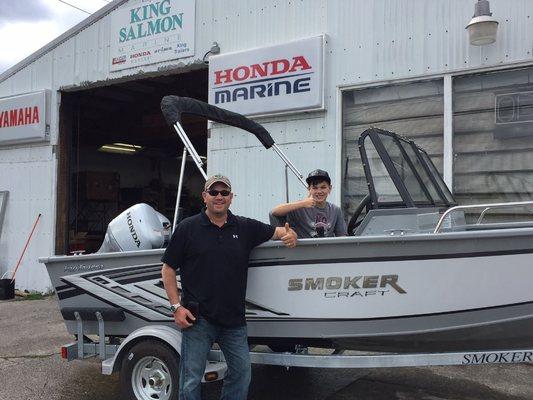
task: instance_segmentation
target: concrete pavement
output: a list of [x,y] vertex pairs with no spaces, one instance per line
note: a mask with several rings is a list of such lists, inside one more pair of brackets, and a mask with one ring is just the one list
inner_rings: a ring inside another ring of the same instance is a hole
[[[401,400],[524,400],[533,398],[533,365],[508,365],[406,368],[363,370],[338,370],[293,368],[288,371],[279,367],[257,365],[253,367],[253,377],[249,399],[254,400],[333,400],[361,399],[368,400],[396,399]],[[59,357],[59,347],[73,339],[66,331],[54,297],[42,300],[6,301],[0,302],[0,400],[15,399],[42,400],[69,400],[75,398],[82,400],[116,400],[120,394],[117,374],[111,377],[100,375],[100,363],[95,359],[67,363]],[[208,400],[218,399],[221,382],[203,385],[203,397]]]

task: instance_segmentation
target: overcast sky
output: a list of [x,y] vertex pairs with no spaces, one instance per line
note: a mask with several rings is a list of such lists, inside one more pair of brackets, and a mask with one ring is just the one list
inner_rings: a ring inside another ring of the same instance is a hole
[[[0,0],[0,74],[4,71],[56,38],[70,28],[89,16],[85,13],[56,0]],[[110,0],[66,0],[64,1],[91,13],[106,5]]]

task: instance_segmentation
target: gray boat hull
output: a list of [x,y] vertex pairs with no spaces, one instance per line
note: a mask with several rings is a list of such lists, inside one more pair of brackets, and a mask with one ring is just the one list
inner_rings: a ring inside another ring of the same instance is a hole
[[[275,346],[308,345],[348,349],[403,352],[421,351],[438,352],[462,350],[527,348],[533,345],[533,294],[529,287],[533,279],[533,228],[522,228],[394,236],[375,236],[300,240],[296,249],[287,249],[272,241],[252,251],[248,276],[247,307],[247,322],[250,341]],[[106,336],[126,336],[137,328],[150,324],[167,324],[175,327],[160,280],[160,260],[163,249],[133,252],[53,257],[43,259],[57,292],[60,307],[65,316],[74,309],[106,308],[124,310],[126,320],[106,323]],[[89,321],[84,324],[85,334],[97,333],[97,322]],[[66,325],[70,333],[76,334],[76,322],[66,317]]]

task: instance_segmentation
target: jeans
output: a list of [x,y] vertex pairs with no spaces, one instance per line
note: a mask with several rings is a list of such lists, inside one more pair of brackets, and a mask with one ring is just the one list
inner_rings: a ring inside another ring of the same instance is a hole
[[251,369],[246,326],[232,328],[228,328],[213,324],[199,317],[194,325],[182,330],[182,339],[179,384],[179,400],[201,400],[201,381],[205,368],[208,354],[214,342],[218,343],[225,357],[228,369],[223,385],[221,396],[221,400],[246,400],[251,377]]

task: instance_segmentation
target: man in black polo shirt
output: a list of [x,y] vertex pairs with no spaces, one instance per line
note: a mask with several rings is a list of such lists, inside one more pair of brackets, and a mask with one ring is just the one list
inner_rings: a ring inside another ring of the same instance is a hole
[[[223,351],[228,367],[228,373],[224,381],[221,399],[230,400],[246,399],[251,376],[245,316],[245,297],[249,254],[254,247],[270,239],[281,239],[287,247],[295,247],[297,234],[287,225],[276,228],[252,219],[233,215],[229,209],[233,196],[229,179],[221,175],[214,175],[206,181],[202,195],[206,208],[199,214],[182,221],[177,227],[163,257],[162,277],[176,323],[182,330],[179,388],[179,399],[200,400],[200,382],[204,372],[207,356],[215,340]],[[179,267],[182,287],[182,297],[180,301],[176,280],[176,271]],[[195,318],[191,312],[193,303],[199,306],[199,315]]]

